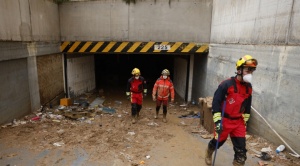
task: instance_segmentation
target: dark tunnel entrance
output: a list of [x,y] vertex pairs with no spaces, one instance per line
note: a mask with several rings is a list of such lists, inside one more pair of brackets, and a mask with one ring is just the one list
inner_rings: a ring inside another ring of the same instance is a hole
[[125,91],[126,87],[127,81],[131,76],[131,72],[134,67],[139,68],[142,76],[146,79],[149,91],[150,92],[156,80],[160,75],[163,69],[168,69],[171,73],[170,77],[173,78],[174,64],[174,55],[150,54],[108,54],[104,55],[94,55],[95,61],[95,70],[96,84],[96,88],[99,89],[103,88],[104,89],[117,88],[121,90]]
[[205,81],[205,72],[207,57],[203,54],[196,55],[192,54],[114,54],[97,54],[91,55],[81,54],[65,55],[64,67],[65,73],[65,85],[68,97],[75,97],[87,92],[94,91],[101,91],[106,92],[109,94],[125,94],[127,82],[130,77],[132,77],[131,73],[133,68],[139,68],[143,76],[147,82],[148,95],[150,96],[155,82],[161,75],[162,69],[168,69],[171,73],[170,77],[174,84],[175,91],[180,100],[185,101],[189,101],[197,99],[199,95],[202,94]]
[[61,44],[61,49],[65,54],[64,58],[65,87],[67,96],[77,96],[95,88],[98,89],[119,89],[120,92],[126,90],[127,81],[131,76],[131,72],[134,67],[139,68],[143,76],[148,83],[148,93],[151,93],[154,83],[160,76],[163,69],[169,69],[171,73],[171,78],[174,84],[175,90],[185,101],[190,101],[194,90],[196,95],[202,93],[205,81],[200,81],[205,79],[205,68],[207,59],[208,45],[196,43],[170,42],[105,42],[101,41],[95,42],[70,42],[66,41]]

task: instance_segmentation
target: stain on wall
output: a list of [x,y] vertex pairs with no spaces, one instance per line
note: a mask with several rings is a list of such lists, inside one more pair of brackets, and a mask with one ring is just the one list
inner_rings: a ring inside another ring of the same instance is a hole
[[64,95],[64,86],[63,81],[64,83],[63,76],[63,62],[62,55],[60,54],[54,54],[50,55],[46,55],[38,57],[37,58],[37,62],[38,80],[39,84],[40,100],[42,105],[48,104],[52,99],[55,103],[55,98],[60,95]]

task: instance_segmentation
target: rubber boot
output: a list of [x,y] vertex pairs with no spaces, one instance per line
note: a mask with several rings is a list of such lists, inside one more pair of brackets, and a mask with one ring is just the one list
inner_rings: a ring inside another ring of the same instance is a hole
[[246,152],[248,151],[246,149],[234,147],[234,151],[235,153],[234,157],[233,162],[232,161],[233,166],[243,166],[245,165],[245,161],[247,160]]
[[158,118],[159,110],[160,110],[160,106],[156,106],[156,113],[154,117],[156,120]]
[[154,117],[156,120],[158,117],[159,111],[156,111],[156,113]]
[[140,116],[140,112],[142,107],[141,105],[137,105],[137,120]]
[[165,124],[167,122],[166,118],[166,114],[164,112],[163,116],[163,120],[162,120]]
[[132,116],[132,122],[131,120],[132,124],[134,124],[136,123],[136,116]]
[[213,149],[208,146],[206,150],[205,157],[205,162],[207,165],[211,165],[212,163],[212,155],[214,151],[214,149]]
[[240,163],[235,160],[233,160],[233,164],[232,162],[233,166],[244,166],[244,163]]

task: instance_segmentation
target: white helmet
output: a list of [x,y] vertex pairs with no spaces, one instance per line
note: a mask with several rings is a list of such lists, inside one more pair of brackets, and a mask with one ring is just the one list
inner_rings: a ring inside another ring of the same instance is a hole
[[169,76],[170,74],[169,70],[168,69],[164,69],[161,74],[164,75],[165,75]]

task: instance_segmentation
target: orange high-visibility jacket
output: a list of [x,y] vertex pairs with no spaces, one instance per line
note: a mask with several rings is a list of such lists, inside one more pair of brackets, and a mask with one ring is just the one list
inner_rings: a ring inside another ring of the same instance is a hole
[[155,98],[157,94],[157,100],[168,100],[168,99],[171,94],[171,99],[175,100],[174,99],[175,95],[174,88],[173,84],[169,76],[167,79],[163,79],[162,76],[159,78],[158,78],[154,85],[152,93],[153,98],[154,96]]

